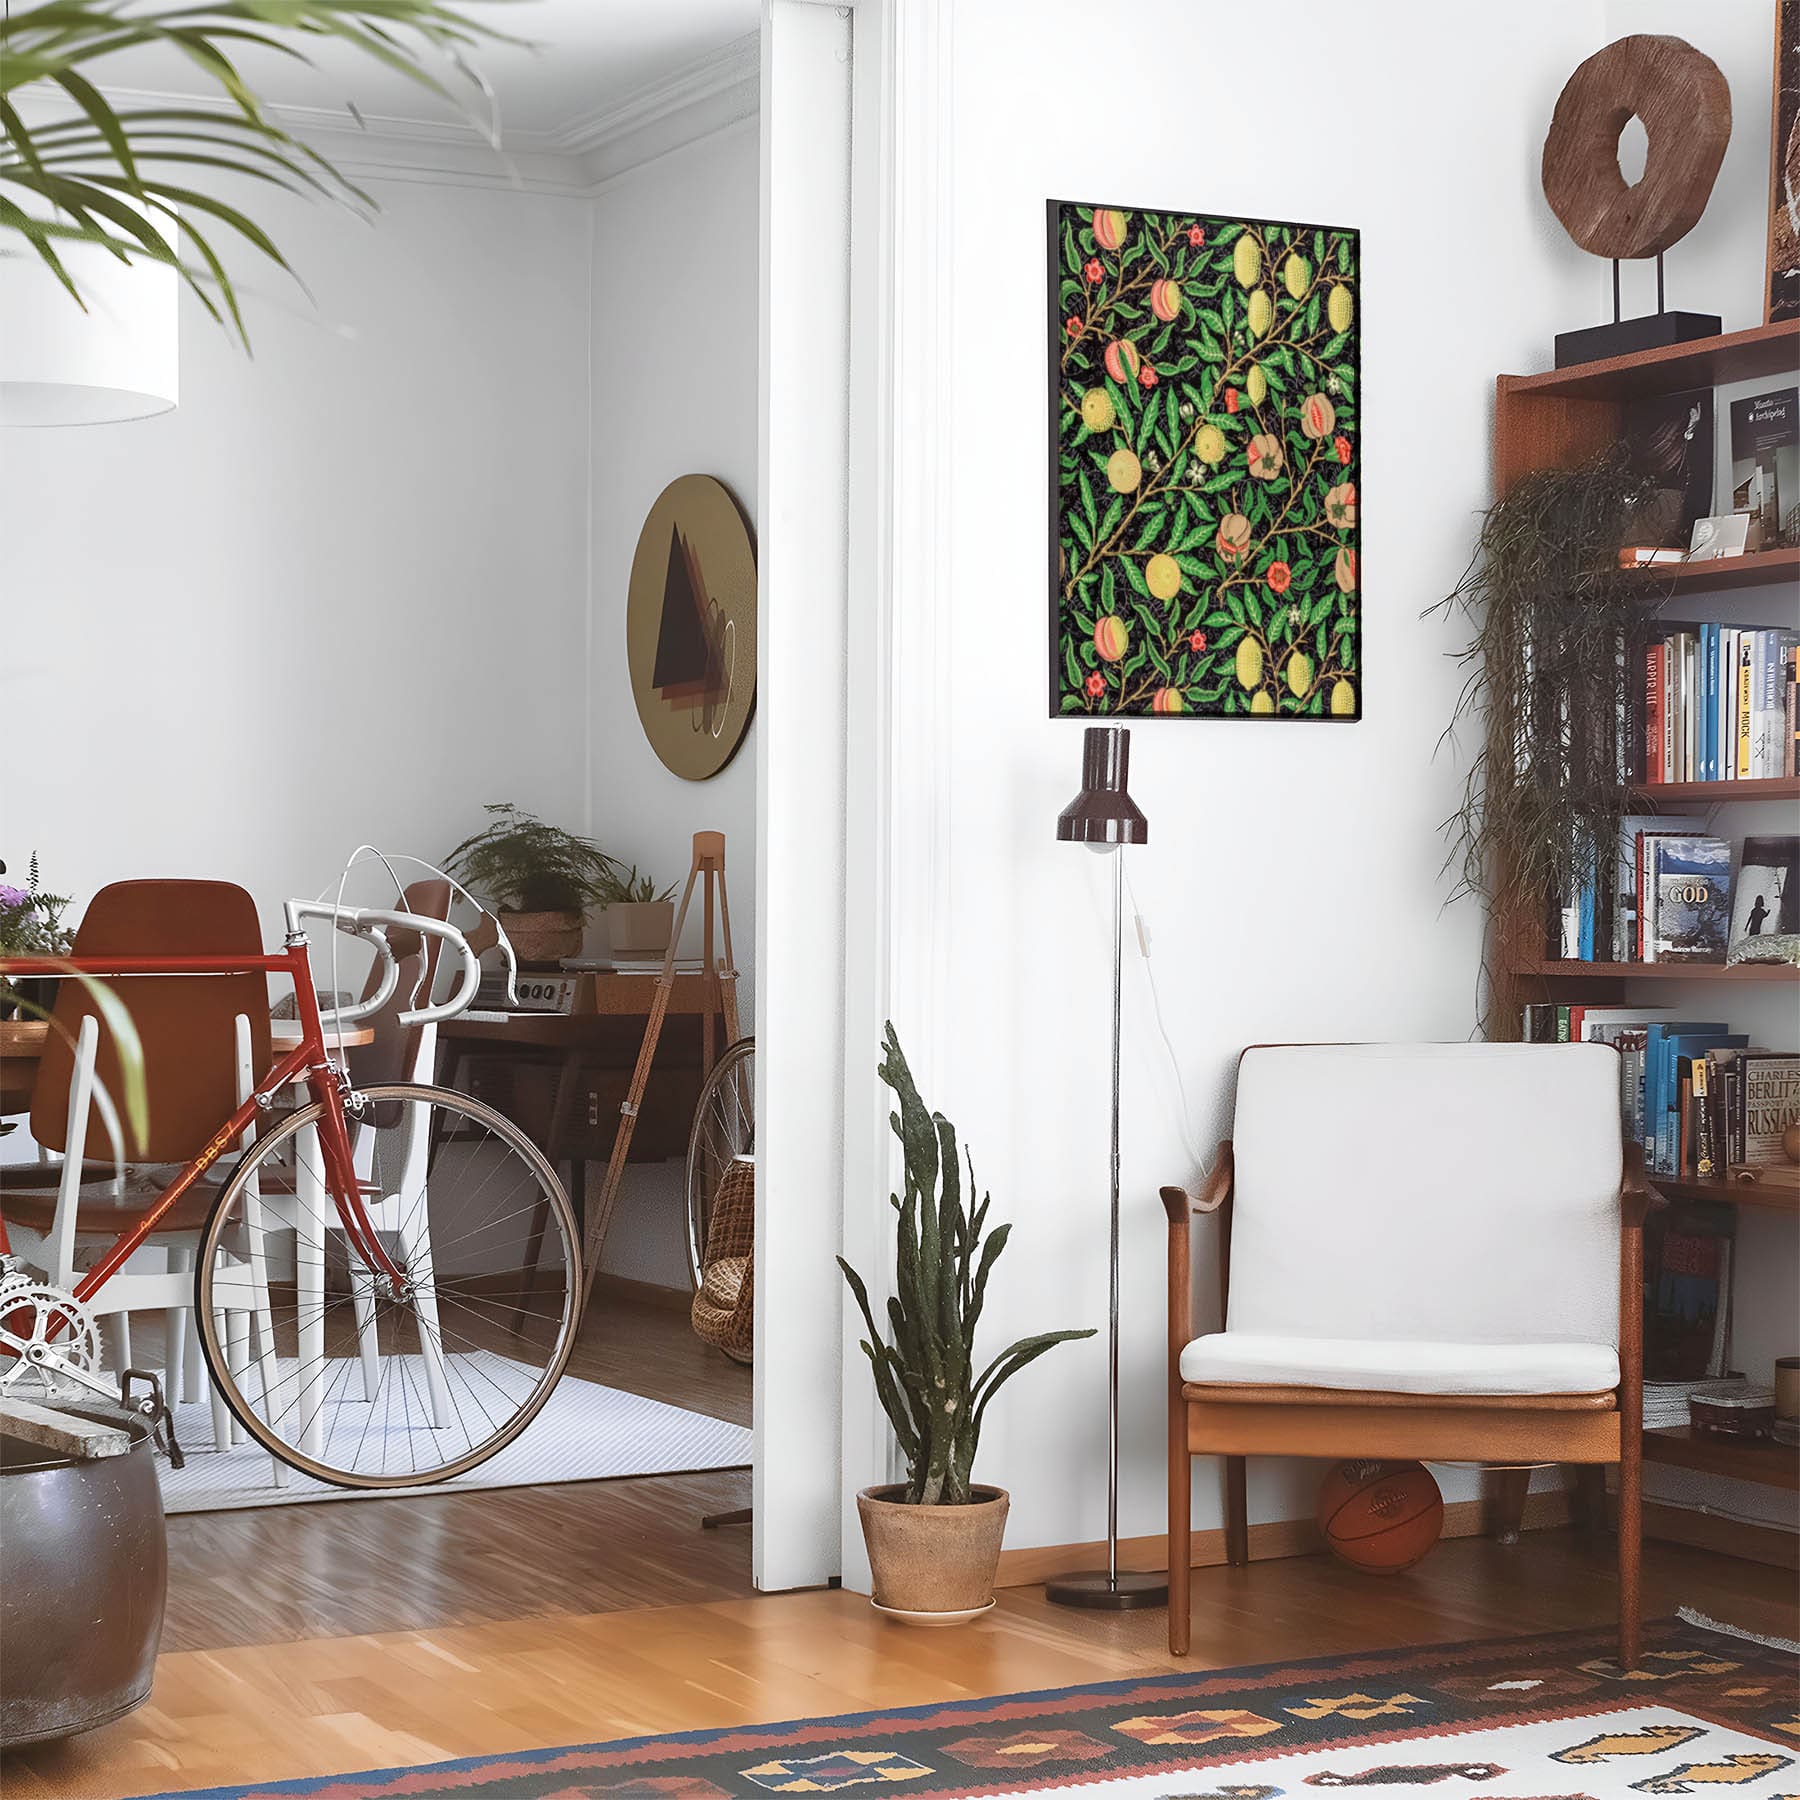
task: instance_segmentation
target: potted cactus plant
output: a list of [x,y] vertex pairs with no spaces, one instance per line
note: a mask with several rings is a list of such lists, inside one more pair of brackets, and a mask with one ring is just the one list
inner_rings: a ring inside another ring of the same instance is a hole
[[890,1022],[878,1071],[899,1102],[890,1123],[903,1148],[905,1194],[889,1196],[897,1217],[896,1293],[886,1303],[891,1337],[885,1340],[875,1320],[865,1283],[841,1256],[837,1259],[869,1329],[861,1345],[908,1470],[905,1483],[863,1489],[857,1497],[878,1608],[911,1624],[954,1624],[975,1616],[992,1604],[994,1579],[1009,1502],[1004,1489],[974,1485],[971,1471],[987,1406],[1004,1382],[1058,1343],[1094,1335],[1091,1329],[1054,1331],[1018,1340],[976,1372],[974,1340],[991,1272],[1011,1232],[1010,1222],[984,1234],[991,1196],[973,1205],[973,1166],[960,1164],[955,1129],[942,1115],[926,1110]]

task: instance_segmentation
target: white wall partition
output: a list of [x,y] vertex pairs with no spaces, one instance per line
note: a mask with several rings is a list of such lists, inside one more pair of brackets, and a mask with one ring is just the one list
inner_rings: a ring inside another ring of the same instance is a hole
[[834,1266],[843,1213],[845,739],[854,697],[846,691],[846,624],[854,594],[845,557],[850,205],[851,28],[843,10],[802,0],[770,0],[764,19],[762,178],[762,468],[759,638],[758,821],[758,1250],[755,1367],[757,1435],[755,1581],[766,1588],[819,1584],[839,1571],[839,1292]]

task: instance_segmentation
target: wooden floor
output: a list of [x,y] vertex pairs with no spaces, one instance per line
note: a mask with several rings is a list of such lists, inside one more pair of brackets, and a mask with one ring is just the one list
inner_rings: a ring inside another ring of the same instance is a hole
[[[701,1532],[700,1514],[748,1503],[748,1473],[719,1473],[413,1499],[333,1503],[172,1518],[171,1580],[164,1650],[152,1703],[117,1725],[0,1762],[4,1799],[115,1800],[148,1792],[310,1776],[658,1732],[897,1706],[1088,1681],[1168,1667],[1161,1611],[1112,1617],[1050,1608],[1036,1589],[1009,1590],[986,1620],[954,1632],[914,1632],[882,1622],[859,1597],[833,1592],[754,1597],[745,1528]],[[1606,1623],[1614,1608],[1610,1550],[1561,1531],[1531,1533],[1511,1549],[1479,1538],[1444,1543],[1418,1569],[1388,1581],[1360,1575],[1323,1556],[1196,1572],[1192,1668]],[[679,1315],[615,1299],[599,1307],[573,1364],[576,1373],[741,1422],[750,1419],[750,1374],[698,1346]],[[1699,1551],[1652,1543],[1646,1548],[1646,1607],[1653,1617],[1685,1604],[1755,1629],[1797,1636],[1792,1576]]]
[[[170,1582],[164,1649],[197,1650],[743,1597],[751,1593],[749,1532],[742,1527],[702,1532],[700,1517],[749,1505],[750,1475],[744,1471],[181,1515],[169,1520]],[[599,1290],[570,1367],[570,1373],[737,1423],[751,1423],[751,1372],[698,1342],[682,1313]]]
[[[1176,1666],[1202,1667],[1607,1623],[1614,1595],[1607,1552],[1561,1531],[1532,1533],[1511,1549],[1480,1538],[1443,1543],[1418,1569],[1388,1581],[1361,1575],[1321,1556],[1196,1572],[1193,1657],[1174,1666],[1163,1651],[1161,1612],[1110,1616],[1053,1609],[1036,1589],[1007,1591],[988,1618],[956,1631],[916,1632],[881,1621],[858,1596],[828,1591],[202,1651],[165,1654],[152,1703],[113,1727],[11,1757],[0,1769],[6,1799],[105,1800],[174,1788],[307,1776],[676,1730],[892,1707],[1089,1681]],[[1646,1548],[1646,1606],[1653,1617],[1687,1604],[1757,1630],[1795,1634],[1792,1577],[1704,1552],[1654,1543]]]

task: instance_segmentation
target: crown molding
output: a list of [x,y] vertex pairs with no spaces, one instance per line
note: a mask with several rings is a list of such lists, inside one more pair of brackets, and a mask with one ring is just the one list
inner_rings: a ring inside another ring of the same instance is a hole
[[[619,176],[756,115],[760,96],[760,41],[752,33],[692,62],[618,106],[595,110],[546,131],[500,128],[496,142],[474,116],[458,121],[358,113],[342,108],[268,104],[268,116],[352,179],[383,179],[583,197]],[[122,107],[180,107],[223,114],[237,110],[225,98],[151,89],[108,87],[107,96]],[[66,116],[76,109],[59,97],[17,95],[28,116]]]
[[[618,159],[603,153],[658,132],[665,138],[653,155],[674,147],[668,127],[685,142],[755,111],[760,87],[760,35],[752,32],[689,64],[618,105],[575,118],[553,133],[554,149],[615,164]],[[606,172],[617,172],[629,163],[620,163]]]

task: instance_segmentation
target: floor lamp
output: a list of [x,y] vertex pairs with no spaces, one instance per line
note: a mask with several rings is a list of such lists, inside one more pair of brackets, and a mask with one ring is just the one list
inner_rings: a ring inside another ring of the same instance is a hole
[[1165,1574],[1118,1569],[1118,1442],[1120,1275],[1120,1152],[1123,860],[1117,853],[1125,846],[1148,843],[1148,821],[1128,793],[1129,732],[1121,726],[1091,726],[1084,732],[1082,790],[1057,818],[1057,840],[1084,844],[1097,853],[1112,853],[1112,1057],[1110,1186],[1107,1567],[1102,1570],[1077,1572],[1046,1583],[1047,1598],[1059,1604],[1092,1609],[1123,1610],[1166,1604],[1169,1585]]

